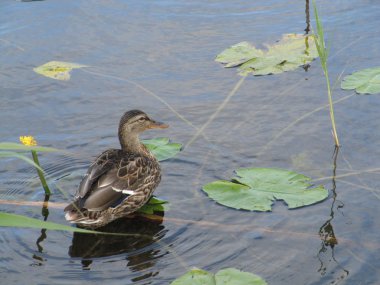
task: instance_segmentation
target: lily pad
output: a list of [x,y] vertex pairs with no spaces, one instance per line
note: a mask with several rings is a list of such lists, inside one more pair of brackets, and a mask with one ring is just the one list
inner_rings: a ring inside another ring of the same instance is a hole
[[165,200],[160,199],[155,197],[152,197],[148,202],[148,203],[141,207],[138,211],[138,212],[146,214],[153,214],[156,212],[162,212],[166,210],[168,210],[168,206],[163,204],[165,204],[169,203]]
[[156,138],[154,139],[144,140],[142,141],[147,148],[154,154],[156,158],[160,161],[166,160],[175,156],[181,150],[182,146],[180,143],[170,143],[170,140],[167,138]]
[[266,281],[259,276],[251,273],[241,271],[237,269],[233,268],[227,268],[219,271],[215,275],[202,269],[194,268],[172,282],[171,285],[231,285],[229,284],[238,285],[267,285]]
[[315,39],[313,35],[307,36],[296,34],[285,34],[279,42],[273,45],[266,45],[267,50],[258,49],[247,42],[242,42],[232,46],[221,53],[216,57],[215,61],[222,63],[226,68],[233,67],[239,67],[240,75],[245,75],[249,74],[258,75],[279,74],[280,73],[293,70],[314,60],[318,55],[316,47],[314,43]]
[[376,67],[374,68],[370,68],[361,70],[345,77],[341,84],[341,88],[347,90],[354,90],[360,94],[375,94],[380,93],[380,67]]
[[40,74],[53,79],[66,81],[70,79],[70,72],[72,69],[76,69],[86,67],[88,66],[80,64],[75,63],[56,61],[51,61],[44,64],[33,69],[36,73]]
[[322,185],[314,187],[308,182],[310,178],[301,174],[283,169],[269,168],[242,168],[235,171],[238,176],[231,181],[220,180],[212,182],[203,186],[203,190],[207,193],[209,197],[218,203],[232,208],[256,211],[271,211],[274,200],[282,200],[287,204],[289,209],[297,208],[313,204],[322,201],[328,197],[328,190]]

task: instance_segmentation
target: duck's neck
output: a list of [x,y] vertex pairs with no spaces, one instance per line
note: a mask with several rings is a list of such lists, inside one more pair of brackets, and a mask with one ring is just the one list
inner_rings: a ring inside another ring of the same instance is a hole
[[123,151],[133,153],[140,154],[145,156],[149,156],[151,155],[148,149],[140,142],[138,134],[122,131],[120,132],[119,133],[119,140]]

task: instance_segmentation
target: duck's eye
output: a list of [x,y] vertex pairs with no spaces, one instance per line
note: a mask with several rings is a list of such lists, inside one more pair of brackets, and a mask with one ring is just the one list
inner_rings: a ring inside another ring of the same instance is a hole
[[142,117],[138,120],[138,121],[142,122],[146,120],[146,118]]

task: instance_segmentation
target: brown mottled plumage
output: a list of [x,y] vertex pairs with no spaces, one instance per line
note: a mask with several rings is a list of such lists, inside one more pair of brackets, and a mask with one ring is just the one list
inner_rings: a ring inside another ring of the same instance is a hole
[[161,180],[160,167],[158,161],[150,152],[139,140],[139,134],[148,129],[163,128],[167,128],[167,125],[151,120],[144,112],[137,110],[132,110],[125,113],[122,117],[120,121],[118,133],[121,149],[110,149],[103,152],[88,169],[87,173],[80,184],[73,202],[64,209],[66,213],[65,218],[70,222],[75,223],[79,226],[89,228],[97,228],[105,225],[114,220],[132,213],[136,211],[146,203]]

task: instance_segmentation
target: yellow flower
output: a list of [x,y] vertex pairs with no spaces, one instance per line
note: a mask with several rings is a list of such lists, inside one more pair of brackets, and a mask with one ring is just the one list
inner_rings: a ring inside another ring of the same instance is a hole
[[37,143],[33,136],[20,136],[20,142],[25,145],[28,146],[36,146],[37,144]]

